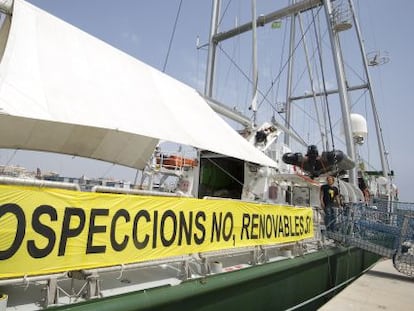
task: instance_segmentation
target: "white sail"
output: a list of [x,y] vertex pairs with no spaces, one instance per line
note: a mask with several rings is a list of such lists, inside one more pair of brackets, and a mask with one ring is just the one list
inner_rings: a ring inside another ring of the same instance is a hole
[[[247,142],[211,109],[205,101],[195,90],[47,13],[22,0],[15,0],[11,25],[7,37],[3,28],[0,38],[7,39],[0,69],[0,147],[49,151],[95,158],[142,169],[160,139],[193,146],[256,163],[272,166],[277,166],[274,162]],[[7,28],[7,23],[2,27]]]

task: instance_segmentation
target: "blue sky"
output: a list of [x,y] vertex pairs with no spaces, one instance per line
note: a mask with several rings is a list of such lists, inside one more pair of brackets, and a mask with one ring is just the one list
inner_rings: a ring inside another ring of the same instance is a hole
[[[414,201],[414,193],[410,185],[414,164],[411,158],[414,151],[414,144],[411,138],[414,132],[413,111],[413,103],[409,93],[414,87],[412,75],[414,71],[414,41],[412,33],[414,26],[414,20],[411,15],[414,10],[414,2],[410,0],[353,0],[360,15],[360,21],[367,51],[387,51],[391,61],[380,67],[371,69],[378,109],[381,119],[386,148],[390,153],[389,158],[391,167],[396,173],[395,181],[400,190],[400,198],[404,201]],[[28,0],[33,4],[51,13],[139,59],[161,70],[165,61],[172,29],[180,0],[157,0],[147,1],[125,0],[116,1],[102,0]],[[181,12],[166,69],[166,73],[200,90],[203,90],[205,64],[207,55],[205,49],[196,49],[197,35],[202,45],[208,38],[211,8],[211,0],[183,0]],[[135,171],[105,163],[82,159],[52,155],[43,156],[37,153],[17,151],[0,151],[0,163],[17,164],[32,169],[40,167],[44,170],[54,170],[66,175],[79,176],[83,174],[95,177],[106,176],[116,176],[129,180],[134,180]],[[250,0],[234,0],[230,7],[233,11],[230,23],[235,23],[237,13],[239,22],[244,23],[250,19]],[[258,14],[266,14],[278,8],[272,8],[273,0],[258,0]],[[272,34],[268,29],[259,40],[259,49],[266,51],[262,41]],[[221,80],[228,85],[227,89],[231,92],[231,86],[241,87],[238,81]],[[244,101],[246,94],[239,91],[234,91],[234,99]],[[235,44],[228,49],[235,55],[239,53],[250,53],[250,48],[246,48],[240,52],[230,50],[239,46]],[[265,63],[270,57],[270,53],[261,52]],[[373,158],[377,150],[368,151],[368,156]],[[375,147],[375,140],[371,139],[370,148]],[[274,45],[282,45],[279,39]],[[224,7],[229,2],[223,0]],[[229,24],[222,27],[228,30]],[[240,109],[248,112],[245,107]],[[250,70],[247,64],[246,71]],[[232,74],[229,69],[228,76]]]

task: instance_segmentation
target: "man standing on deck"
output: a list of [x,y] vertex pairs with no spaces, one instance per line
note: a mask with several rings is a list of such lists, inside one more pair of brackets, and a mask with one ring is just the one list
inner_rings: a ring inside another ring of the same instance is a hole
[[338,196],[339,192],[337,187],[334,186],[334,177],[328,175],[327,179],[327,184],[321,186],[320,191],[320,196],[321,206],[325,212],[325,216],[324,218],[326,229],[332,231],[334,228],[335,223],[335,219],[334,208],[335,202],[338,203]]

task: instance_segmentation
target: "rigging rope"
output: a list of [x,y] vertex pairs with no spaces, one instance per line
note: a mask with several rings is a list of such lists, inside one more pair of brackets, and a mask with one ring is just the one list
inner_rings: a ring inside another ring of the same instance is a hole
[[[267,97],[272,89],[274,84],[279,77],[280,77],[283,70],[286,66],[287,63],[285,63],[284,67],[280,73],[278,75],[272,82],[271,86],[265,94],[259,89],[258,88],[258,92],[262,97],[262,99],[258,106],[259,109],[260,107],[264,101],[266,101],[274,111],[278,112],[279,116],[285,121],[286,121],[284,117],[280,115],[280,114],[277,110],[277,108]],[[248,74],[246,74],[243,70],[232,58],[222,47],[221,44],[217,44],[218,47],[228,59],[239,71],[246,79],[249,83],[253,83]],[[299,133],[293,129],[291,129],[297,136],[303,139]]]
[[[385,144],[382,128],[375,101],[372,101],[371,103],[374,116],[377,120],[379,128],[379,133],[382,144],[384,147],[385,150]],[[388,151],[387,153],[384,149],[384,155],[385,163],[389,171],[390,167],[388,157]],[[374,46],[377,46],[375,32],[371,31],[371,38],[372,36],[374,42]],[[368,21],[371,25],[370,29],[375,29],[375,27],[373,27],[373,23],[370,14],[369,17]],[[380,84],[380,88],[381,92],[384,88],[382,87],[381,70],[380,72],[379,79]],[[357,12],[361,12],[360,3],[358,0],[357,3],[358,8]],[[352,2],[348,0],[348,3],[352,6],[351,4]],[[370,88],[372,92],[371,86],[368,87]]]
[[232,0],[229,0],[223,12],[222,16],[219,21],[218,24],[218,26],[220,26],[223,20],[225,15],[226,15],[227,10],[228,10],[230,5],[232,2]]
[[[309,24],[298,42],[295,46],[292,53],[287,59],[280,70],[277,76],[272,80],[270,88],[264,93],[258,88],[258,92],[262,97],[262,99],[258,105],[258,110],[264,102],[268,103],[272,109],[278,113],[279,117],[281,117],[283,121],[287,121],[281,114],[275,106],[268,98],[269,93],[273,88],[275,83],[280,80],[281,76],[288,64],[293,55],[303,40],[308,31],[310,30],[311,24]],[[235,67],[245,78],[249,83],[253,83],[248,74],[246,74],[243,70],[233,59],[223,48],[221,44],[217,44],[218,47],[228,59]],[[304,140],[302,136],[298,132],[293,129],[291,129],[297,136]],[[321,6],[318,10],[317,14],[321,11]]]
[[[273,87],[274,83],[279,79],[280,79],[281,75],[289,63],[289,62],[304,39],[305,36],[310,29],[310,28],[312,24],[309,24],[304,32],[302,36],[298,42],[295,46],[293,50],[291,56],[290,54],[286,61],[283,65],[278,74],[272,81],[271,85],[272,85],[267,91],[263,97],[262,101],[259,103],[258,108],[266,99],[267,101],[267,96]],[[321,6],[318,10],[317,15],[321,9]]]
[[164,63],[163,67],[162,72],[165,72],[169,56],[171,50],[172,44],[174,38],[177,25],[180,13],[181,12],[182,0],[180,0],[179,6],[177,12],[174,24],[172,33],[170,39],[168,48],[166,57]]
[[[282,65],[280,70],[277,76],[272,80],[271,85],[265,94],[264,95],[261,91],[260,94],[261,94],[263,98],[259,104],[258,103],[258,107],[259,109],[265,100],[271,106],[274,111],[276,111],[281,119],[286,122],[286,118],[280,114],[282,113],[278,111],[277,110],[272,103],[271,104],[267,98],[267,97],[270,92],[273,88],[276,81],[280,81],[280,78],[290,61],[293,56],[300,45],[303,42],[306,35],[310,29],[311,25],[315,22],[313,19],[313,22],[309,24],[298,41],[293,50],[291,55],[289,55],[285,63]],[[302,136],[297,131],[292,128],[291,127],[291,131],[292,131],[299,137],[303,140],[304,140]],[[319,7],[317,12],[316,15],[320,12],[322,7]],[[309,116],[307,112],[305,112],[308,116]]]
[[[283,34],[282,49],[282,53],[280,59],[279,67],[280,69],[283,65],[283,61],[285,48],[287,35],[287,27],[285,27],[284,36]],[[281,79],[278,79],[275,93],[275,99],[277,100],[279,92],[280,85]],[[272,81],[271,84],[271,88],[273,88],[273,86],[276,81]],[[273,115],[274,117],[274,114]]]
[[[332,148],[334,156],[334,162],[336,174],[336,178],[338,186],[338,192],[339,197],[341,195],[339,179],[338,177],[339,175],[338,163],[335,150],[335,144],[333,132],[332,121],[328,99],[327,92],[325,75],[324,70],[322,57],[322,53],[320,49],[320,43],[318,39],[318,33],[316,28],[315,17],[315,16],[312,9],[312,15],[315,37],[317,41],[316,44],[319,59],[320,65],[323,90],[326,106],[328,116],[328,120],[331,137]],[[327,25],[327,27],[331,27],[331,25]]]
[[6,162],[5,166],[8,166],[12,160],[13,160],[17,153],[19,149],[15,149],[12,154]]
[[[322,53],[320,49],[320,45],[317,29],[316,30],[315,16],[312,11],[313,26],[316,40],[316,47],[320,65],[323,90],[323,95],[325,100],[328,117],[328,121],[330,129],[331,137],[331,141],[333,150],[335,151],[335,146],[334,142],[333,131],[331,115],[328,100],[327,92],[325,75],[324,70],[322,57]],[[330,27],[329,24],[328,27]]]
[[[311,24],[309,24],[298,42],[295,46],[292,53],[287,59],[283,65],[282,63],[283,59],[283,55],[281,56],[280,65],[281,68],[277,76],[271,81],[271,85],[268,90],[264,93],[258,88],[258,92],[262,97],[262,99],[258,105],[258,110],[264,102],[268,103],[272,110],[278,113],[279,117],[286,122],[286,120],[277,109],[277,105],[273,104],[268,98],[269,93],[273,89],[276,82],[277,82],[277,88],[276,92],[278,93],[280,82],[280,78],[285,69],[289,63],[290,59],[292,58],[300,44],[301,44],[309,30],[310,30]],[[234,60],[224,49],[221,44],[217,44],[218,47],[227,58],[235,67],[245,78],[251,85],[253,82],[248,75],[243,70]],[[229,0],[227,4],[222,17],[219,22],[221,22],[232,1],[233,0]],[[295,130],[291,128],[292,132],[293,132],[304,141],[303,137]],[[283,45],[285,45],[286,31],[284,34]],[[311,118],[312,118],[305,110],[301,110],[306,114]],[[319,7],[317,14],[319,14],[322,7]]]

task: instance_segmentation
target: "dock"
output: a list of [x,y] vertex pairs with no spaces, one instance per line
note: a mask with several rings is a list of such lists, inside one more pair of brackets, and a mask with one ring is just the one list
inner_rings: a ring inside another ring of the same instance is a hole
[[414,278],[410,277],[398,272],[394,267],[391,259],[384,259],[379,262],[371,269],[347,287],[318,310],[323,311],[340,311],[344,310],[348,311],[357,310],[414,310],[414,302],[413,298],[414,292]]

